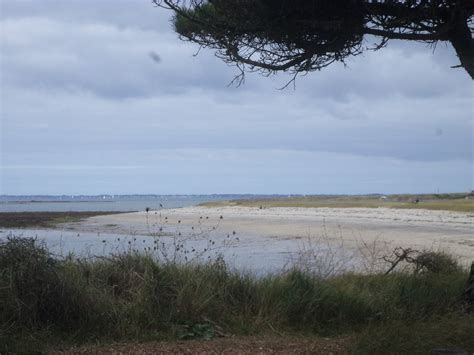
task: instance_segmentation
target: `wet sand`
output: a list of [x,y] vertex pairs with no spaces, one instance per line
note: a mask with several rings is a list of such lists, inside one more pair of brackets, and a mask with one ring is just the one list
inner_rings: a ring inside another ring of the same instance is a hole
[[341,246],[349,250],[360,250],[361,246],[369,250],[386,253],[398,246],[415,248],[419,250],[428,249],[442,250],[459,257],[461,262],[466,264],[474,260],[474,215],[469,213],[412,209],[366,208],[302,208],[278,207],[263,209],[251,207],[187,207],[178,209],[99,216],[93,217],[68,227],[85,231],[100,231],[119,234],[153,234],[163,230],[168,232],[206,236],[210,234],[217,238],[225,238],[229,235],[239,237],[252,250],[261,252],[265,256],[265,249],[278,249],[277,245],[285,245],[287,252],[292,252],[301,247],[301,243],[326,243]]

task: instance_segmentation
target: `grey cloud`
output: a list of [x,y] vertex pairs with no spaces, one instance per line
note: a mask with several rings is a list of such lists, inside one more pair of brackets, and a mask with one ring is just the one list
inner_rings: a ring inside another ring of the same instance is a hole
[[[28,151],[34,144],[42,152],[53,152],[59,147],[66,150],[77,150],[124,149],[135,150],[160,148],[259,149],[295,149],[305,151],[320,151],[357,154],[363,156],[382,156],[410,160],[442,160],[453,159],[472,160],[472,126],[468,109],[457,104],[449,110],[449,100],[441,100],[437,103],[428,102],[429,108],[439,113],[428,117],[416,115],[427,109],[424,105],[410,108],[410,100],[401,100],[396,103],[372,102],[368,116],[365,100],[351,102],[344,108],[356,112],[355,118],[341,120],[329,102],[321,101],[318,110],[310,105],[306,108],[300,104],[299,98],[287,98],[283,101],[273,100],[262,95],[254,98],[246,97],[244,107],[237,102],[222,104],[218,100],[201,93],[189,93],[175,97],[125,100],[120,103],[84,95],[74,96],[63,95],[52,98],[34,95],[9,98],[5,113],[9,117],[4,126],[10,133],[5,139],[7,150],[13,152]],[[22,107],[19,100],[26,100],[31,104],[27,107]],[[30,124],[31,117],[35,117],[35,125]],[[440,128],[444,134],[437,134]]]
[[[167,93],[176,94],[194,88],[222,91],[237,72],[235,68],[229,67],[213,56],[212,51],[202,50],[199,56],[193,57],[198,47],[180,41],[170,32],[160,32],[132,27],[119,28],[116,24],[105,22],[91,22],[69,23],[62,20],[33,17],[17,17],[4,20],[4,51],[5,81],[7,85],[55,91],[87,91],[103,97],[122,99],[128,97],[150,96]],[[410,46],[410,52],[399,46],[390,47],[375,53],[370,51],[363,57],[357,57],[348,63],[348,69],[337,64],[323,71],[298,78],[297,89],[310,97],[324,97],[345,101],[352,95],[382,100],[395,95],[408,96],[418,98],[464,95],[472,89],[472,84],[463,72],[444,67],[444,63],[437,63],[438,57],[448,57],[447,52],[453,54],[452,48],[441,48],[434,54],[422,46]],[[284,85],[291,78],[283,74],[269,80],[248,73],[245,90],[259,90],[263,87],[275,89]],[[150,60],[150,53],[159,53],[160,67]]]
[[[430,191],[440,186],[447,190],[467,189],[472,183],[473,137],[473,84],[464,72],[448,68],[458,60],[451,47],[440,46],[434,53],[420,44],[394,42],[386,49],[350,60],[347,68],[336,65],[297,79],[296,89],[276,90],[291,78],[284,74],[269,78],[249,73],[244,86],[226,87],[237,71],[214,57],[212,52],[204,50],[195,58],[196,46],[179,41],[170,28],[168,12],[153,8],[149,1],[63,1],[2,1],[2,168],[0,175],[6,193],[26,193],[28,188],[47,191],[47,181],[53,181],[59,194],[67,191],[69,185],[79,184],[77,189],[85,193],[136,192],[133,187],[162,193],[249,192],[302,192],[388,192],[383,186],[390,186],[391,192]],[[150,57],[150,52],[159,55],[159,64]],[[162,191],[152,190],[158,183]]]
[[171,27],[171,13],[158,8],[152,4],[152,0],[103,0],[55,1],[47,0],[43,1],[33,0],[3,0],[0,4],[1,9],[0,18],[10,18],[15,19],[27,17],[40,17],[68,23],[72,25],[79,24],[101,23],[110,24],[123,29],[132,28],[153,31],[168,32]]
[[[70,24],[42,18],[5,19],[3,24],[5,84],[9,86],[55,91],[84,91],[110,98],[122,98],[181,92],[193,87],[221,89],[226,86],[225,73],[229,68],[208,53],[196,59],[192,54],[195,49],[178,41],[174,35],[134,29],[121,29],[109,24]],[[149,52],[160,52],[161,63],[160,67],[150,60]],[[35,28],[33,34],[30,28]]]
[[349,96],[359,96],[370,97],[374,100],[385,100],[397,95],[421,99],[445,96],[468,96],[472,91],[472,83],[468,75],[463,71],[452,69],[439,59],[445,56],[454,57],[454,51],[451,47],[438,49],[434,54],[421,43],[416,46],[410,45],[412,52],[402,49],[398,46],[389,47],[376,52],[369,52],[362,56],[353,58],[345,68],[334,66],[315,74],[317,77],[308,77],[300,78],[297,83],[297,88],[310,93],[317,93],[318,96],[337,97],[341,100],[345,100]]

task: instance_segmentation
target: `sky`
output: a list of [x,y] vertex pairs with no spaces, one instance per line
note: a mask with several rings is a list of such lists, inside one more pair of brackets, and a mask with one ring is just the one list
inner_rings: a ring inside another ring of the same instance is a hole
[[[172,28],[170,12],[153,6],[151,0],[0,0],[1,69],[0,74],[0,194],[210,194],[233,193],[276,194],[342,194],[460,192],[474,189],[473,135],[474,87],[469,75],[461,69],[451,69],[459,62],[450,44],[439,43],[435,49],[421,43],[391,42],[387,48],[350,59],[345,66],[339,63],[297,79],[295,87],[279,90],[291,77],[285,74],[268,77],[248,73],[244,86],[228,86],[238,70],[216,58],[211,50],[202,49],[197,56],[197,46],[180,40]],[[367,37],[365,45],[370,46],[375,40]]]

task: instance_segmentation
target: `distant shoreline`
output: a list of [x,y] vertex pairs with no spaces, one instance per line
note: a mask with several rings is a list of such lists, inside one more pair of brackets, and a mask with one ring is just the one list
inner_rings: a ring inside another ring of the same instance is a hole
[[383,195],[374,194],[368,195],[316,195],[262,198],[240,199],[233,199],[200,203],[199,206],[206,207],[227,207],[231,206],[248,207],[257,207],[261,209],[279,207],[327,208],[379,208],[412,209],[421,209],[460,212],[469,212],[474,213],[474,192],[468,193],[424,194],[405,194]]

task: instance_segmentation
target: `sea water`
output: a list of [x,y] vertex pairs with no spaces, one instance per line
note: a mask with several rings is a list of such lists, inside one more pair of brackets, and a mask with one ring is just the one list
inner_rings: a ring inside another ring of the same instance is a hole
[[256,195],[99,195],[89,196],[85,195],[75,196],[68,195],[56,196],[36,196],[32,195],[26,196],[14,196],[0,195],[0,212],[18,212],[47,211],[56,212],[79,211],[121,211],[126,212],[139,211],[143,211],[147,208],[154,210],[164,208],[175,208],[191,206],[206,202],[234,199],[256,197],[261,197]]
[[[100,196],[0,196],[0,212],[57,211],[121,211],[125,212],[136,211],[143,211],[147,208],[153,210],[191,206],[205,202],[254,197],[263,197],[255,195],[130,195],[123,196],[102,195]],[[157,240],[173,252],[176,236],[169,235],[158,238],[147,235],[142,231],[115,234],[96,231],[75,231],[60,227],[55,229],[36,228],[16,229],[0,227],[0,241],[6,241],[9,236],[35,238],[40,242],[44,242],[51,252],[60,257],[71,253],[79,257],[93,257],[124,253],[128,251],[151,252],[159,257],[159,252],[153,252],[156,245]],[[279,272],[291,263],[300,253],[300,246],[296,240],[265,238],[252,235],[238,235],[238,242],[225,244],[225,237],[217,229],[214,233],[217,248],[211,252],[204,253],[198,257],[199,261],[208,261],[208,258],[215,259],[217,255],[221,255],[230,267],[262,275],[274,272]],[[193,238],[186,240],[187,248],[199,250],[207,249],[208,237],[202,238]]]
[[[256,195],[110,195],[88,196],[34,196],[0,196],[0,212],[39,212],[98,211],[121,211],[126,212],[143,211],[147,208],[153,210],[191,206],[206,202],[244,198],[263,197]],[[44,242],[50,251],[57,256],[64,256],[71,253],[79,257],[95,257],[126,252],[130,249],[145,252],[152,250],[155,246],[156,238],[139,233],[131,233],[127,235],[86,231],[71,231],[67,229],[56,229],[34,228],[16,229],[0,227],[0,241],[6,241],[9,236],[35,238],[40,242]],[[295,245],[286,241],[282,243],[271,243],[272,247],[268,249],[268,240],[264,241],[248,236],[240,236],[240,242],[220,247],[210,253],[204,253],[199,257],[200,261],[208,261],[208,257],[215,258],[217,254],[222,255],[230,267],[246,270],[260,274],[276,271],[284,267],[288,261],[289,256],[294,250]],[[207,238],[186,241],[189,249],[201,250],[206,247]],[[159,238],[161,243],[165,243],[167,247],[172,249],[174,242],[173,236]]]

